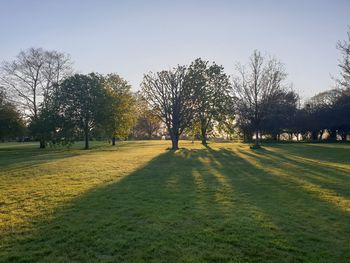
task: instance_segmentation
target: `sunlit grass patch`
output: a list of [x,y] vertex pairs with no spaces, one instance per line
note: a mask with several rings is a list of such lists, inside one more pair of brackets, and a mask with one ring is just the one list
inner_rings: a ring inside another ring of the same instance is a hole
[[253,151],[245,144],[212,143],[206,148],[197,143],[182,142],[178,151],[167,151],[169,142],[159,141],[122,142],[115,147],[98,143],[89,151],[81,150],[81,145],[76,145],[71,149],[51,149],[41,150],[32,144],[0,144],[0,262],[31,262],[94,262],[98,261],[117,262],[188,262],[267,261],[346,262],[350,255],[350,187],[350,160],[343,156],[350,156],[350,146],[334,144],[324,147],[316,147],[305,144],[277,145],[267,145],[261,150]]

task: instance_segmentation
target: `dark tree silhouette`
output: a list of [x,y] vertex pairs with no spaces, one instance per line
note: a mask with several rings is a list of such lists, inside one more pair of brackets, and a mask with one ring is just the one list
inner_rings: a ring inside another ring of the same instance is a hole
[[266,60],[258,51],[254,51],[252,56],[248,65],[248,71],[244,66],[238,65],[237,66],[238,75],[233,79],[233,92],[236,99],[237,112],[239,116],[238,123],[243,129],[249,132],[254,130],[255,136],[255,141],[254,148],[260,148],[259,137],[261,130],[262,120],[270,106],[273,98],[277,92],[284,88],[283,82],[286,78],[286,74],[281,63],[274,59],[270,59]]
[[193,118],[193,100],[191,87],[185,83],[186,81],[186,67],[182,66],[179,66],[171,70],[154,73],[145,74],[142,84],[142,93],[143,95],[149,103],[152,109],[163,122],[166,126],[172,142],[172,149],[174,150],[178,149],[178,143],[180,136],[186,127],[188,127]]

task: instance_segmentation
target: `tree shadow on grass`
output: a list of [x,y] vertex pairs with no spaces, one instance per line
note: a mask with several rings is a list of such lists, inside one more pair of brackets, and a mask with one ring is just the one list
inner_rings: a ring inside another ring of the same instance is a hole
[[119,181],[91,190],[55,212],[53,218],[36,222],[34,231],[18,236],[8,236],[3,240],[0,255],[0,262],[36,262],[41,261],[54,262],[182,262],[273,261],[277,262],[304,261],[324,261],[343,262],[349,254],[349,246],[347,238],[350,234],[350,217],[348,213],[338,209],[331,203],[322,201],[313,193],[309,192],[287,177],[279,177],[266,171],[256,164],[261,160],[256,156],[248,156],[249,152],[243,150],[213,149],[208,147],[205,149],[170,151],[155,158],[143,167]]
[[18,169],[18,170],[28,168],[45,163],[67,158],[99,152],[114,152],[117,150],[123,151],[131,147],[153,147],[145,142],[133,142],[122,142],[115,146],[111,146],[106,143],[97,142],[92,142],[92,147],[88,150],[83,150],[83,146],[82,143],[77,143],[68,148],[66,146],[50,147],[43,149],[39,149],[37,145],[31,144],[27,145],[19,143],[17,144],[10,144],[8,147],[4,146],[0,147],[0,168],[12,171]]
[[[259,208],[283,233],[291,246],[295,256],[306,257],[310,261],[345,262],[350,256],[349,250],[350,246],[348,239],[350,235],[350,199],[343,185],[350,183],[350,177],[343,177],[343,171],[325,169],[319,164],[314,166],[302,174],[294,174],[300,170],[304,169],[305,164],[276,158],[267,150],[260,151],[258,155],[254,154],[250,151],[221,149],[217,151],[211,150],[213,158],[212,167],[217,163],[222,164],[223,174],[230,175],[229,167],[236,167],[230,171],[239,170],[234,176],[228,176],[237,190],[246,195],[255,208]],[[333,188],[340,191],[329,192],[328,185],[320,184],[318,180],[318,175],[341,178],[336,188],[335,182]],[[302,177],[308,187],[295,180],[296,177]],[[278,167],[280,170],[275,174],[272,170]],[[309,170],[314,170],[318,173],[308,173]],[[315,188],[310,188],[309,181]],[[238,155],[241,161],[236,161]]]
[[[249,152],[244,153],[247,157],[251,158],[258,162],[263,166],[268,167],[292,177],[295,179],[300,179],[308,183],[316,185],[326,190],[334,191],[336,195],[343,196],[350,200],[350,193],[348,190],[350,187],[350,165],[344,165],[344,163],[335,163],[320,159],[310,158],[309,156],[305,157],[302,152],[300,155],[294,154],[290,154],[273,149],[265,150],[264,153],[259,155],[255,153]],[[349,148],[348,155],[350,152]]]

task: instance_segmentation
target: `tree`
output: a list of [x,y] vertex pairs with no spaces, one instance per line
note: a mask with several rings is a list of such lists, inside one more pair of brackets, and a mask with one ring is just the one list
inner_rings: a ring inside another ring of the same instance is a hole
[[45,106],[39,111],[37,119],[31,121],[28,127],[32,134],[38,135],[42,140],[51,145],[68,145],[72,144],[78,135],[75,129],[75,124],[61,112],[61,105],[64,104],[64,98],[61,93],[60,86],[56,83],[54,86],[54,91],[47,96]]
[[[71,74],[72,68],[71,69],[72,64],[69,55],[55,51],[47,51],[41,48],[32,48],[20,52],[17,56],[15,60],[3,62],[0,68],[0,80],[2,85],[4,86],[11,96],[13,100],[32,121],[37,121],[40,110],[45,106],[47,99],[52,91],[53,85],[55,83],[59,83],[67,76]],[[45,148],[45,141],[40,137],[40,148]]]
[[136,102],[135,98],[131,92],[131,87],[128,82],[116,74],[108,74],[104,79],[104,86],[109,96],[109,120],[106,126],[106,130],[107,129],[112,138],[112,145],[115,145],[116,138],[123,139],[127,138],[132,131],[132,129],[136,121],[137,116],[136,107]]
[[262,107],[266,107],[265,113],[263,117],[263,121],[261,126],[262,130],[272,135],[274,140],[278,140],[280,134],[284,132],[293,133],[294,131],[293,123],[298,107],[299,96],[292,90],[287,91],[283,89],[277,91],[273,94],[271,99],[269,99],[265,104],[264,102]]
[[338,97],[336,101],[332,110],[333,112],[332,117],[333,115],[333,120],[336,125],[336,128],[343,141],[346,141],[347,137],[350,133],[350,90],[346,90],[342,92],[342,96]]
[[133,135],[137,138],[146,139],[144,138],[150,139],[160,131],[161,127],[161,121],[154,110],[152,110],[144,97],[140,93],[136,93],[138,94],[135,94],[136,99],[137,111],[138,111],[137,115],[138,117],[135,125],[133,131]]
[[248,72],[242,65],[237,65],[238,76],[235,77],[233,81],[233,92],[236,99],[236,104],[239,117],[238,120],[238,124],[242,126],[243,130],[249,131],[254,131],[255,135],[255,141],[254,148],[259,148],[259,134],[261,134],[261,126],[264,115],[269,108],[274,96],[274,94],[283,88],[283,82],[286,78],[286,74],[281,63],[274,59],[266,60],[258,51],[254,51],[248,66]]
[[207,145],[207,136],[209,131],[213,130],[215,122],[223,121],[226,117],[230,108],[230,84],[228,76],[223,71],[223,67],[215,64],[209,65],[209,62],[198,58],[189,66],[188,71],[186,85],[188,85],[194,90],[195,106],[195,119],[200,125],[201,136],[203,145]]
[[3,141],[7,138],[14,138],[17,136],[23,135],[23,134],[25,127],[23,120],[20,114],[16,108],[16,106],[7,99],[4,90],[3,91],[0,86],[0,140]]
[[347,40],[337,42],[337,46],[338,50],[342,53],[342,58],[339,63],[340,73],[340,77],[341,78],[337,79],[337,82],[341,87],[346,89],[350,89],[350,30],[347,34]]
[[99,126],[106,125],[109,118],[108,114],[110,113],[109,107],[110,107],[108,95],[105,88],[104,88],[102,76],[92,73],[87,75],[77,74],[67,78],[59,85],[55,91],[51,101],[55,105],[57,113],[60,118],[61,128],[62,132],[65,136],[65,140],[73,141],[81,132],[84,135],[85,149],[89,149],[89,137],[91,130]]
[[321,92],[317,94],[311,98],[306,102],[306,108],[308,116],[307,126],[311,135],[312,140],[322,139],[322,136],[325,130],[327,130],[329,134],[329,139],[336,140],[337,136],[337,129],[333,109],[336,102],[343,92],[339,89],[333,89],[327,91]]
[[170,70],[153,73],[145,74],[142,84],[142,95],[143,95],[159,118],[163,121],[168,130],[172,143],[172,149],[174,150],[178,149],[178,143],[180,136],[186,127],[188,127],[192,120],[194,115],[193,106],[193,100],[191,87],[185,83],[186,75],[186,67],[182,66],[179,66]]

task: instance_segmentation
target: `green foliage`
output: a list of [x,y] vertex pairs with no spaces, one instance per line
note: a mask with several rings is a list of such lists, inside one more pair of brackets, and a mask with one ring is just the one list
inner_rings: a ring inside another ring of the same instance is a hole
[[44,107],[40,111],[37,117],[31,120],[29,127],[30,133],[34,135],[34,138],[40,140],[44,147],[48,144],[52,147],[61,146],[71,146],[74,142],[79,136],[75,132],[75,124],[60,111],[60,106],[63,102],[59,97],[58,90],[59,88],[56,83],[55,87],[57,91],[46,98],[46,102]]
[[[71,142],[81,137],[83,133],[85,140],[85,149],[89,148],[88,142],[91,130],[108,123],[108,115],[110,106],[109,101],[109,97],[103,85],[103,77],[97,74],[92,73],[87,75],[77,74],[67,78],[59,85],[53,94],[51,101],[54,110],[58,117],[58,126],[53,128],[55,130],[59,130],[61,135],[61,140],[67,141]],[[45,117],[43,124],[47,123]],[[50,114],[50,106],[48,112]],[[49,122],[52,118],[48,118]]]
[[20,114],[14,104],[8,101],[5,95],[5,92],[0,90],[0,140],[11,139],[13,139],[24,134],[25,128],[24,122]]
[[195,117],[194,122],[200,123],[200,130],[202,138],[202,141],[205,145],[208,134],[213,131],[216,123],[227,119],[228,115],[233,115],[232,108],[232,101],[229,92],[230,94],[231,85],[228,77],[224,72],[224,68],[213,63],[210,66],[208,61],[203,61],[202,59],[198,58],[189,66],[186,80],[186,84],[190,86],[193,90]]
[[134,126],[137,118],[136,100],[134,96],[131,92],[131,87],[129,83],[116,74],[108,74],[104,79],[103,85],[106,90],[109,97],[109,109],[107,109],[108,113],[108,121],[104,124],[104,128],[107,130],[111,137],[115,137],[121,139],[125,139],[131,134],[133,126]]
[[294,122],[297,110],[298,105],[299,97],[294,91],[290,90],[291,91],[283,90],[279,90],[270,97],[265,101],[262,107],[266,107],[265,113],[262,119],[261,130],[268,134],[271,134],[275,139],[278,134],[285,132],[294,132]]
[[[320,140],[325,139],[334,140],[341,139],[345,141],[348,134],[350,134],[349,116],[350,108],[350,101],[349,103],[350,94],[348,90],[334,89],[326,91],[317,94],[307,101],[305,106],[296,113],[295,123],[296,131],[304,135],[305,138],[309,138],[313,140]],[[328,138],[322,138],[326,130],[328,134]]]

